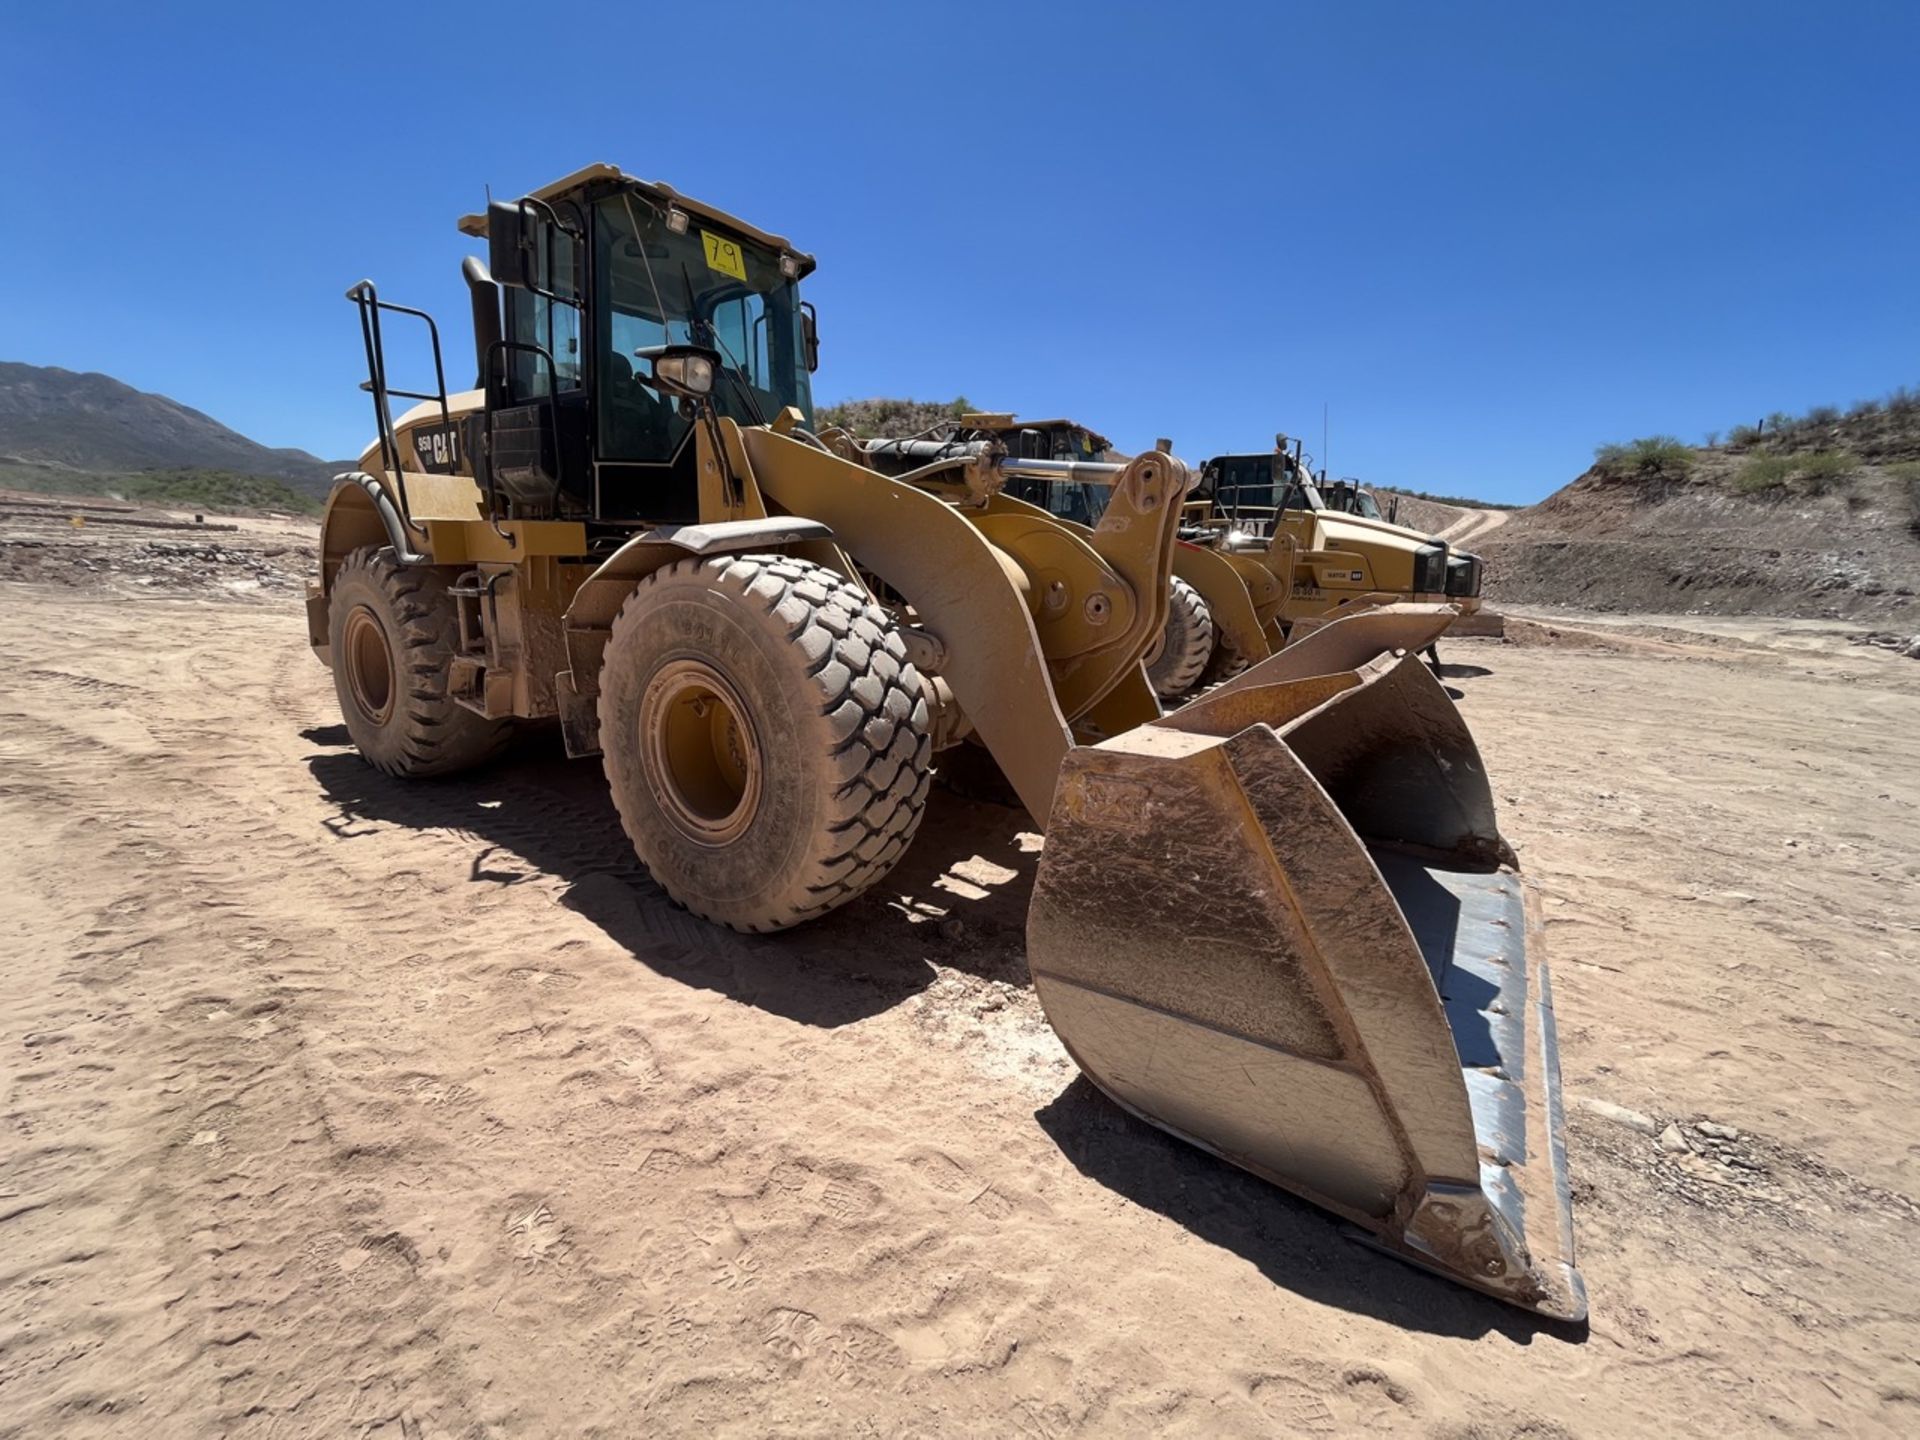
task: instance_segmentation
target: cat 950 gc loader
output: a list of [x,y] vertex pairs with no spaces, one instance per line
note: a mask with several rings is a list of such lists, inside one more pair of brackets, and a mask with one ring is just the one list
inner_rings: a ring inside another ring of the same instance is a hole
[[[1047,836],[1030,917],[1029,960],[1041,1002],[1067,1047],[1101,1089],[1141,1116],[1348,1217],[1394,1253],[1521,1306],[1564,1317],[1585,1311],[1572,1249],[1551,1006],[1533,907],[1497,825],[1479,755],[1449,700],[1414,656],[1373,653],[1338,624],[1163,718],[1141,663],[1161,629],[1187,472],[1169,453],[1148,453],[1104,473],[1113,494],[1097,526],[1081,532],[1000,494],[1005,479],[1059,472],[984,441],[895,477],[836,456],[811,431],[815,323],[798,287],[815,262],[786,241],[672,190],[598,165],[461,223],[488,243],[490,265],[468,259],[478,384],[449,395],[431,319],[355,285],[379,438],[331,492],[308,610],[310,642],[332,670],[349,733],[369,762],[399,777],[444,774],[492,757],[515,719],[555,717],[569,755],[598,754],[635,850],[669,897],[713,922],[774,931],[833,910],[882,878],[914,836],[939,752],[970,737],[990,753]],[[426,323],[440,377],[410,394],[388,382],[382,324]],[[395,420],[391,396],[421,401]]]

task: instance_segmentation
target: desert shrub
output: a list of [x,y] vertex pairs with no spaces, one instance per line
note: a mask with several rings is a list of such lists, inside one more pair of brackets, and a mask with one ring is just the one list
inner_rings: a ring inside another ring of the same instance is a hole
[[1909,511],[1909,527],[1916,535],[1920,535],[1920,461],[1909,461],[1886,466],[1885,473],[1905,489]]
[[1648,436],[1623,444],[1615,443],[1596,446],[1595,457],[1598,468],[1617,474],[1654,474],[1683,475],[1693,463],[1694,455],[1693,449],[1672,436]]
[[1813,427],[1830,427],[1838,423],[1841,417],[1838,408],[1830,405],[1822,405],[1811,408],[1804,419],[1806,424]]
[[1720,439],[1720,432],[1716,431],[1707,431],[1704,437],[1704,448],[1716,448]]
[[1820,451],[1795,457],[1796,478],[1810,494],[1824,494],[1849,482],[1858,468],[1856,456],[1844,451]]
[[1909,387],[1903,386],[1897,388],[1886,397],[1885,407],[1890,413],[1903,414],[1920,408],[1920,394]]
[[1797,417],[1782,411],[1775,411],[1768,415],[1765,422],[1765,429],[1776,434],[1782,434],[1796,427],[1800,423]]
[[1735,475],[1732,483],[1736,491],[1746,494],[1776,491],[1784,488],[1792,472],[1793,462],[1787,457],[1771,455],[1757,455],[1749,458]]
[[1727,436],[1728,445],[1733,448],[1743,448],[1758,442],[1761,437],[1761,432],[1758,427],[1743,424],[1732,427]]
[[1757,494],[1781,491],[1795,483],[1810,494],[1825,494],[1850,482],[1859,463],[1851,453],[1840,451],[1820,451],[1798,455],[1755,455],[1747,460],[1733,478],[1733,489],[1742,494]]
[[1879,413],[1884,406],[1879,399],[1865,399],[1856,402],[1847,413],[1849,419],[1859,419],[1868,417]]

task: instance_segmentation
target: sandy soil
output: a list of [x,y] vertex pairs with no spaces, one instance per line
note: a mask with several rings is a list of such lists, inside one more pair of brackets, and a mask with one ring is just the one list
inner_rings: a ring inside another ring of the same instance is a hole
[[1073,1075],[1025,985],[1021,922],[1039,845],[1009,811],[943,798],[885,891],[794,936],[748,942],[673,912],[635,870],[596,772],[538,733],[492,773],[411,788],[376,775],[346,749],[329,688],[287,599],[45,582],[0,584],[0,865],[8,941],[0,978],[0,1436],[187,1435],[1087,1434],[1898,1435],[1920,1428],[1919,1120],[1920,665],[1831,640],[1517,624],[1512,640],[1451,643],[1450,676],[1486,748],[1509,830],[1548,902],[1591,1330],[1559,1330],[1358,1247],[1322,1214],[1124,1117]]

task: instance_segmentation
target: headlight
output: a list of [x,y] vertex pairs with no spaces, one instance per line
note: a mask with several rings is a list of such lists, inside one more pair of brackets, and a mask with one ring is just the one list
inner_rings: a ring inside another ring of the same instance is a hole
[[716,357],[713,352],[700,347],[682,346],[662,346],[635,352],[639,357],[652,359],[653,386],[671,395],[704,396],[712,391],[716,370]]
[[1415,553],[1413,572],[1415,593],[1444,593],[1446,585],[1448,552],[1445,544],[1422,545]]
[[1445,594],[1456,597],[1474,597],[1481,592],[1481,562],[1477,556],[1462,554],[1450,556],[1447,569]]

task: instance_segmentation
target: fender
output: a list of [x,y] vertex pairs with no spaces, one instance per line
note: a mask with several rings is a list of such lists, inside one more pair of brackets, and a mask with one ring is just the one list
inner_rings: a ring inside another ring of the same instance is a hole
[[414,550],[397,506],[381,480],[363,471],[349,471],[336,476],[325,507],[321,528],[318,578],[307,587],[306,605],[309,642],[321,664],[330,666],[328,600],[334,578],[346,557],[358,548],[388,544],[403,564],[427,564],[428,558]]
[[322,524],[322,590],[330,590],[332,577],[345,556],[363,545],[385,540],[402,564],[427,564],[429,557],[415,550],[395,501],[382,480],[364,471],[348,471],[335,477]]

